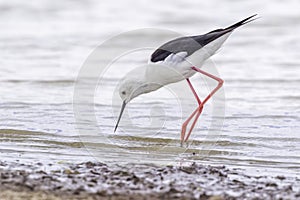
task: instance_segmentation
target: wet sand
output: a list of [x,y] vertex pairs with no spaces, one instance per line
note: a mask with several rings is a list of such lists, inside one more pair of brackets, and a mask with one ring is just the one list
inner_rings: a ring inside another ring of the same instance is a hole
[[0,199],[48,199],[52,200],[61,199],[167,199],[208,199],[212,200],[227,199],[295,199],[300,198],[300,189],[299,184],[300,180],[296,177],[292,177],[278,176],[274,177],[262,176],[249,176],[237,169],[228,169],[223,166],[218,167],[214,166],[207,166],[194,164],[186,167],[143,165],[135,165],[131,164],[124,166],[111,166],[101,163],[96,163],[88,162],[84,163],[60,166],[58,167],[51,164],[46,165],[41,163],[30,164],[12,163],[0,162]]

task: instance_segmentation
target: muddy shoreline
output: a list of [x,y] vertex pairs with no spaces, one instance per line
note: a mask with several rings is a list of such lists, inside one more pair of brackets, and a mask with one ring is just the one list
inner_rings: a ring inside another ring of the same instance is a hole
[[0,162],[0,199],[110,199],[209,199],[213,200],[226,199],[294,199],[300,198],[300,179],[297,177],[273,176],[275,177],[263,176],[248,176],[239,170],[229,169],[224,166],[217,167],[194,164],[187,167],[146,165],[137,165],[131,164],[124,166],[120,166],[116,165],[110,166],[103,163],[96,163],[90,162],[60,166],[58,167],[51,164],[46,165],[41,163],[28,164]]

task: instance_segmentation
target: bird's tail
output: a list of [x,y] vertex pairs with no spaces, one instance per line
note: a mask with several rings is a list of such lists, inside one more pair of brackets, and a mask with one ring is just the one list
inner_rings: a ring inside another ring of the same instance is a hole
[[258,15],[256,14],[255,14],[242,20],[224,29],[225,30],[233,30],[239,27],[255,20],[259,18],[257,17],[258,18],[253,18]]

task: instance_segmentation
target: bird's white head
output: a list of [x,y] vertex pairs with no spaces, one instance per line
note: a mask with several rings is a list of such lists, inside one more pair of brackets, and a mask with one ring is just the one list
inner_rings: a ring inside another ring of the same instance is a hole
[[122,81],[119,87],[119,96],[121,97],[122,101],[126,103],[126,104],[134,98],[138,96],[142,93],[142,88],[141,90],[142,84],[139,80],[131,79],[126,79]]
[[147,64],[136,68],[125,75],[119,86],[119,94],[123,102],[118,120],[114,130],[115,132],[117,128],[127,103],[128,103],[133,99],[138,96],[145,93],[148,93],[162,87],[161,83],[155,79],[159,74],[159,69],[157,74],[151,73],[150,74],[153,76],[149,76],[148,70],[151,69],[156,69],[153,65],[149,65]]
[[126,104],[134,98],[146,92],[146,90],[147,84],[137,79],[124,79],[121,83],[119,87],[119,95],[123,101],[121,109],[116,126],[115,127],[114,132],[115,132],[117,128],[121,118],[124,110],[126,106]]

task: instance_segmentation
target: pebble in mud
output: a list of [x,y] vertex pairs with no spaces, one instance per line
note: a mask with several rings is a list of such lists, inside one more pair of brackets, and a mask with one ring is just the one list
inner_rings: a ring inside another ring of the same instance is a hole
[[93,197],[101,199],[112,197],[127,197],[133,199],[206,199],[214,200],[225,199],[263,199],[265,200],[277,198],[290,199],[295,199],[299,197],[300,188],[299,183],[293,179],[285,177],[255,177],[246,175],[237,170],[229,170],[225,166],[215,167],[194,164],[188,167],[177,167],[173,166],[159,167],[150,165],[109,166],[102,163],[94,163],[90,162],[70,165],[58,170],[56,165],[47,166],[42,164],[27,165],[18,163],[4,163],[0,162],[0,190],[9,189],[20,191],[20,190],[50,193],[59,196],[63,195],[87,197]]

